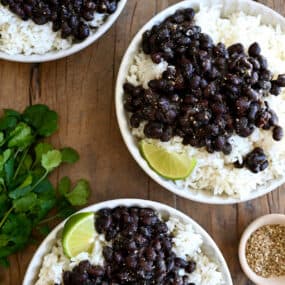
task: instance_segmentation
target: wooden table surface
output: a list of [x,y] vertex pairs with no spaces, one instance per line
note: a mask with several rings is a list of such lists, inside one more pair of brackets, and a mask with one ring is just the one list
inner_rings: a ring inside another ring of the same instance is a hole
[[[241,271],[238,260],[237,249],[240,236],[247,224],[260,215],[271,213],[285,213],[285,190],[281,188],[259,199],[238,205],[220,206],[203,205],[180,198],[170,193],[148,178],[132,158],[122,140],[115,117],[114,98],[114,88],[117,72],[123,55],[132,38],[142,25],[158,12],[179,0],[129,0],[125,9],[117,22],[104,37],[88,48],[81,52],[68,58],[53,62],[41,64],[20,64],[0,61],[0,96],[1,108],[14,108],[22,111],[28,104],[43,103],[48,105],[60,114],[60,131],[51,139],[56,146],[71,146],[78,150],[81,156],[81,160],[73,166],[65,166],[58,171],[54,177],[54,181],[65,175],[69,175],[75,180],[81,177],[89,179],[93,190],[90,204],[110,199],[121,198],[137,198],[150,199],[168,204],[188,214],[204,227],[213,237],[222,251],[229,265],[235,285],[247,285],[252,284]],[[30,245],[25,251],[11,257],[11,267],[7,269],[0,269],[0,284],[11,285],[21,284],[26,269],[38,245]],[[265,0],[261,1],[281,13],[285,14],[284,0]]]

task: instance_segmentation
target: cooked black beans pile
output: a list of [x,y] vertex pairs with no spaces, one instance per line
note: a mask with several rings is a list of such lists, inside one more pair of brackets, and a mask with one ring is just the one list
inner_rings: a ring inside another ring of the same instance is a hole
[[187,261],[176,256],[172,250],[172,238],[168,232],[168,228],[166,224],[160,220],[155,211],[148,208],[128,207],[118,207],[114,209],[107,208],[100,210],[96,218],[95,224],[97,232],[105,235],[106,240],[113,242],[111,247],[106,246],[103,250],[105,261],[104,267],[98,266],[92,266],[88,261],[84,261],[74,268],[72,272],[68,271],[63,274],[64,285],[100,284],[105,285],[111,284],[113,285],[124,284],[149,285],[153,284],[168,285],[196,285],[193,283],[189,282],[187,275],[179,276],[179,270],[183,269],[188,273],[195,271],[196,266],[195,262]]
[[86,21],[90,21],[94,19],[95,12],[100,13],[105,13],[110,14],[114,13],[117,8],[117,4],[120,0],[46,0],[48,1],[40,0],[1,0],[1,2],[4,6],[8,5],[10,10],[24,20],[32,19],[36,24],[41,25],[51,22],[53,23],[53,30],[57,31],[61,30],[61,34],[62,38],[66,38],[70,36],[79,41],[83,40],[89,36],[90,32],[90,27]]
[[[163,59],[169,63],[169,68],[165,71],[160,79],[151,80],[148,84],[149,88],[145,89],[141,86],[136,87],[128,83],[124,84],[125,98],[125,109],[132,113],[130,123],[133,128],[137,128],[142,121],[146,121],[144,132],[146,137],[168,142],[173,136],[179,136],[183,138],[183,143],[198,147],[205,147],[209,153],[220,151],[227,155],[231,153],[232,149],[229,138],[235,133],[242,137],[249,137],[256,128],[273,131],[273,139],[279,141],[283,136],[283,130],[278,124],[278,118],[275,112],[267,105],[266,98],[271,95],[278,96],[285,85],[285,75],[280,75],[274,80],[265,57],[261,55],[261,49],[258,43],[253,43],[246,52],[242,44],[238,43],[227,48],[223,43],[214,44],[210,36],[201,32],[201,28],[194,23],[194,11],[190,9],[178,11],[163,22],[144,33],[142,43],[143,51],[151,56],[153,62],[159,64]],[[264,170],[268,164],[263,163],[263,159],[255,159],[258,154],[248,156],[247,160],[254,159],[245,165],[254,172]]]

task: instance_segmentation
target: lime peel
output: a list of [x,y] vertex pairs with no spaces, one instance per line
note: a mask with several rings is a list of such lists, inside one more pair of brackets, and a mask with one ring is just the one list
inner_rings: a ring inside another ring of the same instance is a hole
[[90,252],[92,248],[92,244],[94,241],[95,235],[96,233],[94,223],[94,213],[85,212],[83,213],[79,213],[74,215],[70,217],[68,221],[65,223],[62,235],[62,240],[63,250],[65,255],[70,258],[77,256],[80,252]]
[[176,180],[184,179],[190,175],[194,169],[197,163],[196,158],[190,158],[187,153],[170,152],[167,150],[159,146],[146,141],[147,140],[142,140],[139,145],[140,145],[140,150],[143,156],[153,170],[163,177],[167,179]]

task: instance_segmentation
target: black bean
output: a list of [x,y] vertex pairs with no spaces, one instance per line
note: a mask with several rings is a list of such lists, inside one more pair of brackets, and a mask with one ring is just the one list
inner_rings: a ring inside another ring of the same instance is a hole
[[188,262],[185,260],[181,258],[175,258],[174,262],[175,264],[175,266],[182,268],[186,268],[188,266]]
[[259,104],[257,102],[253,102],[252,104],[251,102],[248,113],[248,117],[249,121],[253,123],[254,122],[256,121],[256,117],[258,112],[260,108]]
[[250,56],[249,61],[252,65],[254,70],[259,70],[260,68],[261,67],[259,61],[255,58],[251,57]]
[[259,148],[256,148],[246,156],[245,160],[245,164],[248,169],[255,173],[257,173],[264,170],[268,167],[268,161],[266,156],[264,153],[263,149]]
[[195,75],[190,79],[189,84],[192,89],[197,89],[199,87],[201,78],[199,75]]
[[140,116],[137,114],[133,114],[130,119],[130,123],[133,128],[138,128],[142,120],[141,116]]
[[77,37],[79,40],[83,40],[89,36],[90,32],[89,26],[86,23],[80,22],[78,26]]
[[278,141],[282,140],[283,136],[284,136],[284,132],[282,127],[278,126],[276,126],[275,128],[274,126],[273,132],[273,136],[274,140]]
[[238,98],[236,102],[236,106],[237,114],[240,116],[242,116],[246,114],[247,113],[251,102],[246,98],[248,97],[242,97]]
[[253,57],[258,57],[256,56],[260,55],[261,51],[260,45],[256,42],[251,45],[250,46],[248,50],[249,55]]
[[187,273],[191,273],[195,271],[196,267],[196,262],[192,261],[188,262],[188,263],[185,269],[185,270]]
[[270,93],[276,96],[280,95],[282,91],[281,87],[275,82],[273,80],[272,85],[270,91]]
[[225,137],[221,136],[220,136],[216,138],[215,141],[215,150],[220,151],[222,151],[224,149],[226,142],[226,141]]
[[253,72],[252,73],[249,83],[250,82],[251,85],[253,85],[257,83],[259,79],[259,75],[258,72],[255,71]]
[[112,261],[113,257],[113,249],[110,247],[105,246],[103,249],[103,255],[107,262],[108,260],[108,262]]
[[137,266],[137,256],[135,255],[127,255],[125,261],[126,259],[126,264],[128,268],[133,269],[135,269]]
[[272,90],[271,89],[272,85],[270,81],[269,81],[262,80],[258,82],[258,86],[262,89],[266,91]]
[[277,115],[273,110],[269,110],[269,112],[271,116],[269,120],[270,127],[271,126],[277,126],[277,125],[279,121],[279,119]]
[[162,60],[163,58],[161,53],[155,53],[151,55],[151,58],[154,63],[159,64]]
[[249,99],[253,101],[257,101],[259,97],[259,95],[257,91],[249,87],[246,87],[244,90],[244,95],[248,97]]
[[258,55],[257,58],[259,62],[262,69],[266,69],[268,68],[268,64],[267,60],[264,56],[260,55]]
[[222,149],[222,151],[225,155],[229,155],[232,151],[232,145],[228,142],[227,141]]
[[144,132],[147,137],[156,139],[160,139],[160,138],[163,134],[163,125],[160,123],[155,122],[151,122],[147,124],[144,129]]
[[244,46],[242,44],[238,43],[236,44],[234,44],[229,47],[228,46],[228,51],[230,55],[234,54],[235,53],[240,54],[244,53]]
[[105,272],[104,268],[100,266],[91,266],[87,271],[90,276],[91,274],[91,277],[99,277],[104,276]]
[[271,81],[273,76],[272,72],[270,70],[266,69],[265,69],[261,71],[260,74],[260,79],[266,81]]
[[281,87],[285,87],[285,74],[280,74],[282,75],[278,75],[278,77],[276,81],[276,84]]

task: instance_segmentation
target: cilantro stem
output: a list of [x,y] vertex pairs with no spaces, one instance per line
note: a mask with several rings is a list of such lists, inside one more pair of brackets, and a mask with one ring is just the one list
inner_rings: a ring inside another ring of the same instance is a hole
[[7,192],[7,188],[4,181],[3,183],[0,184],[3,186],[5,192]]
[[21,168],[24,161],[29,150],[29,148],[27,148],[24,152],[24,154],[23,154],[21,159],[15,172],[13,179],[15,179],[17,176]]
[[0,223],[0,230],[1,228],[11,213],[13,211],[14,207],[13,205],[5,214],[5,215],[2,219]]
[[39,225],[41,225],[49,222],[57,218],[59,218],[59,215],[57,214],[55,215],[50,217],[43,220],[39,222]]
[[21,151],[19,148],[15,153],[14,158],[15,160],[16,158]]
[[32,191],[46,178],[49,173],[49,171],[46,171],[40,179],[35,183],[30,191]]

